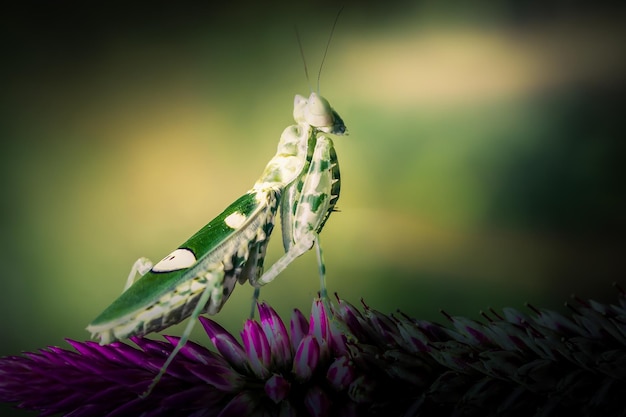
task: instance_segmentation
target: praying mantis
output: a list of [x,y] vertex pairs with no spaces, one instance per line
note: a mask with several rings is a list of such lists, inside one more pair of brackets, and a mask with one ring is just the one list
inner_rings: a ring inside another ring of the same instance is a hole
[[[155,265],[146,258],[139,258],[131,269],[123,293],[86,328],[102,345],[133,336],[139,336],[162,330],[186,319],[190,319],[177,345],[172,351],[144,395],[148,395],[166,371],[169,365],[186,342],[200,313],[217,314],[229,297],[237,283],[249,282],[255,289],[255,301],[260,287],[272,281],[294,260],[312,248],[316,248],[321,285],[320,293],[322,298],[326,298],[325,269],[319,235],[334,209],[340,193],[340,172],[333,141],[328,135],[347,135],[345,123],[325,98],[314,91],[307,97],[295,95],[293,114],[295,124],[287,127],[281,135],[276,152],[253,187],[187,240]],[[265,254],[278,212],[281,220],[282,237],[285,254],[264,271]],[[338,13],[324,56],[325,57],[338,17]]]

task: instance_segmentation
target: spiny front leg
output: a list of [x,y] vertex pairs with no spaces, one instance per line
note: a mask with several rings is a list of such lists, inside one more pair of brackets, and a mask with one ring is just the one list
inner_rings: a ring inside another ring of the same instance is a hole
[[310,158],[310,162],[305,173],[284,192],[289,197],[283,200],[282,220],[283,232],[289,235],[283,237],[286,253],[265,272],[256,282],[251,282],[257,287],[266,284],[271,281],[298,257],[316,245],[317,251],[322,295],[326,294],[325,279],[325,268],[321,248],[319,244],[319,234],[335,204],[339,194],[339,170],[332,140],[324,136],[316,137],[315,149]]
[[297,258],[309,250],[315,245],[318,264],[318,269],[320,277],[320,295],[323,300],[328,300],[325,276],[326,269],[321,246],[319,233],[311,231],[308,235],[304,236],[294,245],[289,250],[289,251],[273,264],[257,281],[252,284],[256,285],[251,318],[254,314],[254,307],[258,298],[259,288],[257,288],[270,282],[283,271]]
[[266,284],[270,282],[286,268],[290,264],[297,258],[310,249],[314,244],[317,234],[312,231],[309,235],[304,236],[290,248],[288,252],[280,258],[259,278],[251,283],[258,287]]
[[340,174],[338,161],[332,140],[324,136],[319,136],[317,141],[308,172],[303,184],[301,193],[295,213],[294,230],[293,236],[295,241],[302,239],[302,232],[306,236],[313,235],[313,242],[316,248],[320,281],[320,295],[323,301],[328,304],[325,274],[326,269],[319,235],[330,215],[334,210],[340,194]]

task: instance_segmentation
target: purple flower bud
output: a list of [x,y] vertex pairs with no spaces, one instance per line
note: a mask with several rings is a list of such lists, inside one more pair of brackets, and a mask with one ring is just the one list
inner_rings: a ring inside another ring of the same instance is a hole
[[348,351],[346,345],[346,335],[340,330],[343,329],[347,332],[349,332],[346,327],[344,323],[339,322],[334,316],[333,319],[329,321],[330,337],[330,346],[332,350],[334,356],[344,356],[348,354]]
[[365,308],[364,315],[373,328],[375,335],[381,343],[395,343],[395,338],[397,331],[397,325],[387,316],[369,307],[363,302]]
[[290,401],[286,400],[285,400],[279,403],[278,417],[298,417],[299,415],[298,411]]
[[143,337],[131,337],[130,340],[132,341],[148,355],[148,359],[144,360],[143,364],[146,368],[156,372],[160,369],[168,355],[172,349],[170,344],[165,342],[150,339]]
[[412,319],[411,321],[416,327],[418,331],[425,335],[425,336],[429,342],[444,342],[450,340],[450,333],[448,329],[441,325],[437,323],[433,323],[429,321]]
[[265,392],[270,399],[276,404],[277,404],[283,400],[288,396],[290,389],[291,385],[282,375],[275,374],[266,381],[264,388]]
[[483,327],[483,330],[492,343],[505,350],[520,350],[525,349],[525,345],[517,335],[520,333],[524,334],[525,333],[517,326],[504,321],[498,321],[489,324],[488,326]]
[[323,303],[321,299],[316,298],[313,302],[310,319],[309,326],[309,330],[308,334],[314,335],[319,343],[327,340],[329,332],[327,315],[326,310]]
[[[167,357],[171,351],[171,345],[167,342],[150,339],[143,337],[135,337],[137,336],[129,338],[145,352],[158,357]],[[92,342],[86,342],[89,343],[94,343]]]
[[549,329],[571,337],[582,335],[588,338],[588,335],[583,328],[582,328],[569,319],[558,313],[550,310],[544,309],[539,310],[531,305],[528,306],[538,314],[534,321],[538,324]]
[[428,344],[430,342],[426,336],[419,329],[416,324],[402,318],[398,323],[398,328],[401,338],[398,342],[400,344],[407,350],[414,353],[421,352],[427,352],[431,350]]
[[334,361],[330,366],[327,371],[326,377],[331,386],[337,391],[342,391],[348,387],[353,381],[355,377],[354,374],[354,367],[353,365],[347,356],[341,356]]
[[218,324],[210,319],[203,317],[198,317],[212,342],[215,347],[220,353],[234,368],[243,373],[247,373],[248,369],[248,358],[244,350],[234,337]]
[[[216,361],[226,364],[222,357],[210,351],[204,347],[192,341],[187,341],[181,350],[179,351],[179,355],[188,359],[194,362],[199,362],[203,364],[213,363]],[[164,335],[163,337],[169,341],[175,347],[178,343],[180,337]],[[120,346],[124,346],[122,343]]]
[[294,309],[290,320],[291,342],[293,351],[296,351],[301,342],[303,338],[307,333],[309,325],[304,315],[298,310]]
[[71,346],[84,356],[91,357],[89,352],[96,348],[102,356],[116,363],[129,365],[143,362],[144,356],[142,352],[128,345],[117,342],[109,345],[101,346],[92,342],[79,342],[69,339],[65,339]]
[[204,364],[193,363],[191,364],[186,364],[185,368],[201,379],[203,381],[224,392],[235,392],[243,387],[245,381],[242,376],[227,366],[218,363]]
[[524,325],[530,322],[531,320],[529,316],[514,308],[509,307],[505,307],[502,311],[506,320],[514,324]]
[[329,352],[330,332],[328,320],[325,307],[321,299],[316,298],[313,302],[309,324],[309,329],[308,334],[313,335],[316,339],[320,348],[320,358],[325,359],[329,356]]
[[251,416],[255,409],[257,404],[257,402],[252,393],[244,391],[234,397],[220,412],[217,417],[230,417]]
[[268,369],[271,367],[271,353],[269,343],[261,327],[258,322],[251,320],[247,320],[244,325],[244,329],[241,333],[241,335],[245,351],[248,356],[249,365],[253,373],[258,377],[262,379],[269,377],[270,373]]
[[582,300],[579,299],[579,302],[584,305],[587,304],[591,308],[602,315],[607,315],[609,308],[605,305],[590,299],[588,303],[586,303]]
[[[162,398],[159,402],[159,407],[151,410],[147,407],[147,409],[139,414],[143,417],[161,417],[170,410],[179,410],[188,408],[190,404],[198,401],[198,398],[202,398],[202,411],[203,415],[218,415],[224,406],[224,392],[207,389],[206,385],[199,384],[189,389],[181,390],[172,389],[168,396]],[[83,417],[89,417],[95,415],[86,413]]]
[[296,378],[300,381],[306,381],[310,379],[314,372],[319,361],[320,349],[316,339],[311,335],[306,335],[302,340],[296,352],[292,370]]
[[392,364],[387,367],[386,372],[387,374],[396,380],[401,381],[408,385],[421,388],[426,387],[428,383],[429,375],[424,372],[420,372],[419,370],[411,369],[410,367],[402,366],[402,364]]
[[265,303],[260,303],[258,306],[261,323],[261,325],[269,343],[272,356],[273,363],[281,369],[287,369],[292,361],[292,349],[290,344],[289,335],[283,322],[274,310]]
[[350,384],[348,391],[349,396],[352,400],[358,404],[363,404],[370,403],[374,400],[372,398],[376,388],[376,383],[371,379],[363,375],[359,377]]
[[490,345],[492,344],[486,334],[481,331],[482,325],[474,320],[462,317],[455,317],[447,316],[452,322],[457,332],[451,332],[452,336],[459,341],[473,346],[484,345]]
[[322,417],[330,415],[331,402],[328,396],[319,386],[314,386],[309,389],[305,395],[304,404],[307,410],[309,415],[313,417]]
[[467,358],[470,353],[464,344],[453,341],[438,343],[435,349],[431,350],[430,355],[439,363],[444,366],[462,373],[468,371],[471,367]]
[[347,301],[338,298],[338,306],[337,310],[336,315],[339,319],[347,325],[350,330],[358,339],[362,339],[366,333],[362,327],[363,319],[361,314],[358,309],[357,309]]

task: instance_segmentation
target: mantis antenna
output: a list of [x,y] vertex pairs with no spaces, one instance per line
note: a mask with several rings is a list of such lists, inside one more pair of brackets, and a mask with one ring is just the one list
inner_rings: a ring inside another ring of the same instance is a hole
[[327,53],[333,36],[334,31],[340,15],[344,8],[344,6],[342,6],[340,10],[338,12],[335,18],[329,37],[323,56],[318,73],[317,84],[317,93],[319,94],[320,87],[319,89],[321,74],[321,73]]
[[[320,82],[321,74],[322,70],[333,35],[336,26],[340,15],[344,8],[344,5],[338,12],[333,23],[331,30],[322,59],[319,69],[317,79],[317,93],[320,94]],[[308,73],[308,68],[306,62],[305,55],[303,49],[302,44],[297,27],[298,26],[294,26],[295,33],[299,48],[304,67],[305,72],[305,76],[311,92],[313,91]]]
[[[305,55],[303,49],[302,44],[297,27],[298,26],[294,26],[295,33],[299,48],[302,60],[304,66],[305,76],[311,92],[313,91],[311,85],[308,73],[308,68],[306,62]],[[318,78],[318,91],[319,89],[319,76]]]

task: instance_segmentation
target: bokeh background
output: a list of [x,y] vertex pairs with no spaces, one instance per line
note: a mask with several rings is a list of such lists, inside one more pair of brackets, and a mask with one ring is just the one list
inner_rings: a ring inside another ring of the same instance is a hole
[[[480,310],[510,306],[524,309],[524,302],[559,310],[571,294],[606,301],[616,300],[615,281],[623,284],[626,222],[624,117],[626,60],[624,7],[576,2],[559,5],[536,2],[477,2],[452,8],[433,1],[407,2],[348,2],[336,28],[321,76],[320,89],[347,123],[350,135],[335,140],[343,177],[339,207],[322,232],[329,290],[358,305],[361,297],[372,307],[389,314],[399,309],[412,316],[444,322],[438,310],[478,318]],[[63,338],[89,339],[84,327],[120,293],[130,266],[141,255],[158,261],[251,187],[274,152],[281,131],[292,122],[292,96],[310,93],[293,27],[298,25],[313,87],[338,4],[318,1],[303,3],[235,3],[231,5],[115,5],[108,2],[25,6],[1,17],[6,46],[2,63],[0,262],[2,266],[0,317],[0,356],[52,345],[66,346]],[[296,261],[260,294],[287,319],[293,307],[308,311],[318,288],[315,253],[311,252]],[[239,286],[216,320],[237,334],[249,310],[252,288]],[[268,254],[268,264],[282,255],[278,228]],[[200,330],[192,339],[208,344]]]

